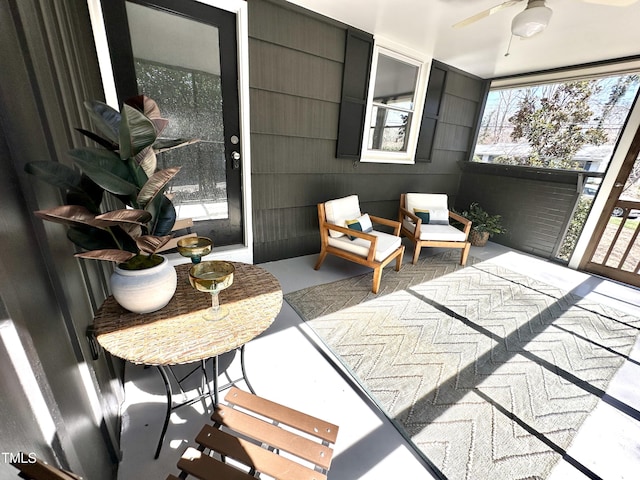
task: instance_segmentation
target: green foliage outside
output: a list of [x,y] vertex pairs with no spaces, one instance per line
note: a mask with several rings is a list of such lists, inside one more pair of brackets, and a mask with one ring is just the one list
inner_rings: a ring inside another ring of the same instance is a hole
[[593,198],[582,196],[578,202],[578,205],[570,223],[566,236],[556,258],[563,260],[568,262],[574,250],[590,210],[593,200]]
[[525,139],[532,148],[527,163],[531,166],[547,168],[575,169],[579,166],[573,159],[580,148],[586,144],[600,146],[608,140],[604,129],[599,125],[592,127],[587,126],[593,114],[589,100],[601,90],[596,81],[592,80],[560,84],[549,96],[538,97],[528,90],[520,102],[516,114],[508,119],[515,126],[510,137],[515,141]]
[[[575,158],[578,153],[584,146],[614,145],[631,107],[640,82],[639,74],[625,74],[559,83],[541,84],[504,89],[491,90],[483,117],[477,147],[491,145],[495,147],[478,155],[478,147],[474,156],[474,161],[542,168],[580,170],[589,169],[588,160]],[[482,158],[489,155],[488,161]]]

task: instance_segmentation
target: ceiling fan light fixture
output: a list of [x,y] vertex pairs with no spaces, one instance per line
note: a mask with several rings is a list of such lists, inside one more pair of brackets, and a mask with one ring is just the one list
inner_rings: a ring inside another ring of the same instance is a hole
[[525,10],[516,15],[513,19],[511,29],[513,35],[521,37],[530,37],[540,32],[546,28],[552,15],[552,10],[544,5],[544,0],[530,0]]

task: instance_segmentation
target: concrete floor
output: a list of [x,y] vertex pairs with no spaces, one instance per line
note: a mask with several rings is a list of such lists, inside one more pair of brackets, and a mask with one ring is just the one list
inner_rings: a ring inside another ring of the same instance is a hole
[[[245,347],[247,373],[256,392],[260,395],[340,425],[340,430],[329,478],[333,480],[378,479],[436,479],[403,437],[357,386],[288,304],[284,302],[282,310],[271,327]],[[121,447],[123,454],[118,480],[164,479],[170,473],[177,474],[176,463],[186,445],[191,444],[201,426],[209,419],[200,403],[173,412],[160,458],[154,461],[153,456],[164,416],[165,400],[162,382],[156,370],[127,364]],[[640,414],[640,346],[639,341],[630,356],[611,383],[606,393],[630,407],[626,414],[601,401],[579,431],[567,453],[604,480],[640,478]],[[480,259],[489,259],[541,281],[612,306],[640,317],[640,290],[581,273],[490,243],[484,248],[472,247],[471,255]],[[280,281],[284,293],[368,272],[366,268],[329,256],[320,271],[313,271],[316,255],[261,264]],[[566,461],[561,461],[550,476],[554,480],[588,479]],[[231,378],[239,378],[239,361],[231,354],[221,358],[221,372],[227,364]],[[435,249],[423,249],[422,255],[435,254]],[[411,261],[408,253],[404,261]]]

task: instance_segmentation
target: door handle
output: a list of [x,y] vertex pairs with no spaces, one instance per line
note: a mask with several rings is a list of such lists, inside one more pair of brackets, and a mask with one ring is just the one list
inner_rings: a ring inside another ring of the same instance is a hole
[[240,168],[240,164],[241,154],[237,151],[233,151],[232,153],[231,151],[232,164],[232,168],[234,169],[238,169]]

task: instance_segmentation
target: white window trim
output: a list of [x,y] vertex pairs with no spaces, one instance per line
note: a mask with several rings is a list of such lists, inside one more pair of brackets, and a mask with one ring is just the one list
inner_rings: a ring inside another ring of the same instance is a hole
[[[415,164],[415,155],[421,123],[426,93],[427,80],[430,63],[430,59],[425,59],[413,52],[405,55],[406,49],[383,40],[378,42],[377,38],[374,45],[365,118],[365,125],[362,142],[362,153],[360,161],[366,163]],[[371,117],[373,110],[373,98],[379,53],[419,67],[415,91],[413,116],[407,144],[407,152],[388,152],[368,149],[369,127],[371,123]]]

